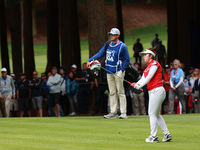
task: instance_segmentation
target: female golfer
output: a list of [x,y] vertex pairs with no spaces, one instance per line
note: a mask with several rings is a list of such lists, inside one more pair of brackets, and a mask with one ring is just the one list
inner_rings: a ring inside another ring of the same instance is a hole
[[162,141],[165,142],[170,141],[172,138],[171,134],[170,134],[163,118],[160,114],[161,106],[161,105],[165,98],[166,94],[165,90],[162,83],[162,69],[160,64],[155,60],[156,52],[157,47],[153,47],[155,48],[150,48],[145,50],[144,52],[140,52],[140,56],[144,56],[144,60],[147,64],[147,68],[144,71],[142,78],[136,83],[132,83],[132,86],[137,89],[141,89],[143,86],[147,84],[147,88],[149,93],[149,106],[148,111],[150,120],[151,134],[146,140],[146,142],[159,142],[157,135],[157,126],[159,125],[163,131],[164,137]]

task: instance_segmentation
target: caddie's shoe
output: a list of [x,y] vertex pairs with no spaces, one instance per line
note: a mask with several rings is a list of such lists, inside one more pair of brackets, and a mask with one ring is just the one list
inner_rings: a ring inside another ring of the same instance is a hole
[[114,113],[110,113],[106,115],[104,115],[104,118],[109,119],[116,118],[117,115]]
[[126,114],[127,113],[122,113],[119,117],[119,119],[127,119],[128,118]]
[[150,142],[154,143],[155,142],[159,142],[159,141],[157,136],[153,137],[151,134],[146,140],[146,142]]
[[162,141],[164,142],[168,142],[173,139],[172,138],[172,137],[170,133],[166,134],[165,133],[164,137]]

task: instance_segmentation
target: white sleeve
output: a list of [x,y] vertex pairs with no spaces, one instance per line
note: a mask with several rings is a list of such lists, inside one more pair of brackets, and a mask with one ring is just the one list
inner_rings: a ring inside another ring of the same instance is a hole
[[172,81],[171,77],[170,79],[170,87],[173,88],[174,87]]
[[147,78],[142,78],[142,81],[141,81],[139,86],[142,87],[148,83],[152,78],[155,74],[158,68],[156,65],[155,65],[151,66],[151,67],[149,71],[149,74],[145,77]]
[[179,80],[178,84],[174,87],[177,88],[183,83],[183,77],[180,77],[180,82]]

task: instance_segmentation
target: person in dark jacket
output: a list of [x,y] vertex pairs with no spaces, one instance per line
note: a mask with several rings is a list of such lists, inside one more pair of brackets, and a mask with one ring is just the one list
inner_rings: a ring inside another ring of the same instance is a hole
[[161,65],[164,69],[165,63],[165,59],[166,53],[165,46],[162,44],[162,40],[159,40],[158,51],[157,49],[158,53],[158,61]]
[[31,95],[29,94],[31,94],[29,86],[29,80],[26,79],[26,75],[23,73],[21,73],[20,76],[20,80],[17,86],[17,97],[19,104],[19,116],[22,117],[24,116],[24,111],[26,110],[28,112],[28,116],[31,117],[31,110],[30,97]]
[[30,85],[29,84],[31,91],[31,97],[33,105],[34,110],[36,110],[36,114],[38,117],[42,117],[43,115],[42,106],[42,102],[43,98],[41,92],[41,84],[42,82],[40,78],[38,78],[38,73],[37,71],[33,71],[33,80],[31,80]]
[[76,115],[76,111],[78,104],[77,106],[78,102],[78,96],[77,98],[78,93],[79,85],[78,81],[74,80],[74,76],[73,72],[70,72],[68,76],[68,79],[66,81],[66,91],[68,99],[69,99],[71,112],[70,115],[72,116]]
[[[141,43],[140,42],[140,38],[137,38],[137,41],[134,43],[133,48],[134,53],[133,57],[135,57],[135,62],[137,63],[139,63],[140,67],[141,65],[141,55],[140,57],[139,52],[142,52],[143,51],[143,47]],[[138,58],[139,58],[139,62],[138,62]]]
[[92,75],[89,71],[86,66],[86,63],[84,63],[83,66],[83,70],[80,70],[77,74],[75,78],[75,80],[79,82],[79,86],[78,99],[78,105],[79,113],[82,114],[88,114],[89,108],[89,103],[92,87],[93,89],[94,82],[93,82],[94,80]]

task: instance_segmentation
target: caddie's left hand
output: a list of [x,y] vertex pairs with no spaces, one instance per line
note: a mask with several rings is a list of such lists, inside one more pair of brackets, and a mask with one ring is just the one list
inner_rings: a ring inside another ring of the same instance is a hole
[[121,77],[123,76],[123,74],[122,70],[121,70],[117,72],[117,75]]

